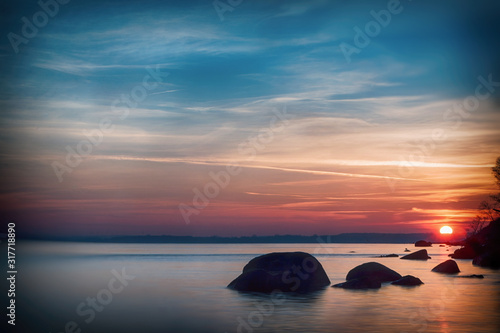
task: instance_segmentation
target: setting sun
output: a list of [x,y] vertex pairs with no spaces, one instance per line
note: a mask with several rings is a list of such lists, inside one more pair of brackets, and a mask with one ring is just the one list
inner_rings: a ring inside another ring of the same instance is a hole
[[453,232],[452,228],[448,226],[444,226],[440,229],[440,233],[443,234],[452,234]]

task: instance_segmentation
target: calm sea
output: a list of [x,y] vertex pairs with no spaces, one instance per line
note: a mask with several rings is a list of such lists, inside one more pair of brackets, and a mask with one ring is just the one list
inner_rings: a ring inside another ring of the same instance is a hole
[[[500,332],[500,272],[473,266],[470,261],[457,261],[463,274],[484,274],[485,279],[471,279],[446,276],[431,272],[433,267],[447,258],[454,248],[433,246],[427,249],[432,259],[425,262],[402,260],[398,258],[372,258],[379,255],[395,253],[403,256],[405,247],[415,250],[411,244],[192,244],[114,244],[26,242],[17,244],[18,273],[16,287],[17,323],[18,331],[25,332],[116,332],[348,332]],[[225,288],[227,284],[239,275],[244,265],[255,256],[275,251],[304,251],[314,254],[322,264],[333,284],[342,282],[350,269],[364,262],[377,261],[404,275],[410,274],[418,277],[426,284],[412,288],[389,285],[374,291],[356,291],[331,288],[309,295],[278,294],[274,297],[239,293]]]

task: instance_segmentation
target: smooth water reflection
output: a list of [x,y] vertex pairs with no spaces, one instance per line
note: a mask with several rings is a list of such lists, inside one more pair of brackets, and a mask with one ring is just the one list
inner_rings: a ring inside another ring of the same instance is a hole
[[[277,332],[285,331],[296,332],[499,332],[500,272],[472,266],[471,261],[457,261],[463,274],[485,274],[485,280],[452,277],[430,272],[433,267],[448,258],[446,248],[433,247],[428,250],[432,259],[425,262],[402,260],[398,258],[372,258],[377,255],[393,253],[402,254],[405,247],[414,248],[404,244],[261,244],[212,244],[208,245],[170,244],[106,244],[40,243],[22,243],[18,256],[22,274],[18,275],[18,318],[25,332],[64,332],[65,324],[74,321],[82,332]],[[370,261],[380,262],[404,275],[410,274],[418,277],[426,284],[412,288],[388,285],[378,290],[361,291],[330,288],[308,295],[279,294],[274,296],[234,292],[226,288],[227,284],[239,274],[246,263],[257,255],[275,251],[303,251],[316,254],[333,284],[343,281],[348,271],[357,265]],[[132,278],[118,293],[108,293],[109,283],[122,268]],[[98,298],[106,302],[99,311],[95,310],[93,319],[89,313],[93,308],[86,303],[89,298]],[[76,313],[79,305],[87,314]]]

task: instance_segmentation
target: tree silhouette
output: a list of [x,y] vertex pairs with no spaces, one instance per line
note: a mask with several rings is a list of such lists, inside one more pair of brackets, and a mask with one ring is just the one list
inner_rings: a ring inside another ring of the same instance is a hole
[[496,182],[500,189],[500,156],[499,156],[496,161],[496,165],[492,168],[492,173],[493,173],[496,180]]
[[[490,195],[491,200],[485,200],[481,202],[478,208],[480,213],[469,223],[468,233],[470,237],[476,234],[490,223],[500,217],[500,191],[499,193]],[[492,172],[495,178],[496,183],[500,190],[500,157],[497,157],[495,166],[492,168]]]
[[[500,190],[500,158],[499,156],[496,160],[496,164],[495,165],[492,169],[492,172],[495,178],[497,186],[498,186]],[[496,204],[497,206],[500,205],[500,192],[496,194],[490,196]],[[497,208],[494,207],[493,209],[498,213],[499,212],[500,212]]]

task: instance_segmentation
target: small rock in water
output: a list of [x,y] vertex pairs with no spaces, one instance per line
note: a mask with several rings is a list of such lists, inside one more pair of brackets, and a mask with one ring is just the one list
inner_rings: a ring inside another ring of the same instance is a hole
[[479,275],[473,274],[472,275],[468,275],[458,276],[455,277],[462,278],[476,278],[483,279],[484,277],[484,275],[480,274]]
[[415,247],[431,247],[432,245],[432,243],[430,242],[428,242],[424,240],[420,240],[414,243]]
[[395,285],[408,286],[417,286],[423,284],[423,282],[418,278],[410,275],[406,275],[400,279],[392,282],[391,284]]
[[441,263],[433,268],[432,271],[434,272],[448,274],[455,274],[460,272],[460,270],[456,262],[455,261],[451,259]]
[[420,260],[425,260],[430,259],[432,258],[428,256],[427,250],[424,249],[407,255],[400,258],[401,259]]

